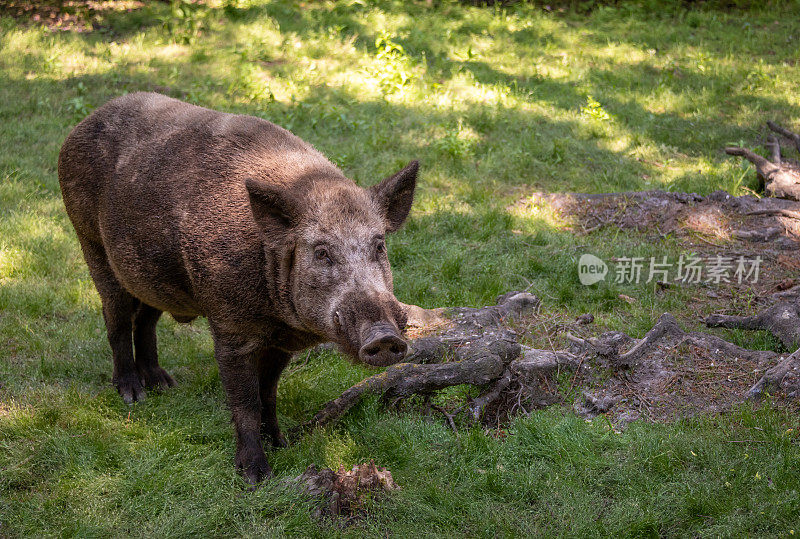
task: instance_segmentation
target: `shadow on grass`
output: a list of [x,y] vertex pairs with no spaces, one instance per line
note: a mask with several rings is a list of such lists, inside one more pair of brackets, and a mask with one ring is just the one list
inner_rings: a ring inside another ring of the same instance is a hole
[[[560,174],[565,165],[602,178],[603,190],[632,190],[644,187],[640,179],[650,168],[621,151],[613,151],[577,121],[551,119],[546,113],[505,108],[494,103],[465,103],[463,111],[437,109],[425,104],[405,105],[387,100],[367,100],[340,87],[314,86],[304,98],[289,102],[228,102],[225,107],[236,112],[255,114],[284,126],[316,145],[362,185],[369,185],[414,157],[423,161],[419,206],[406,229],[391,240],[390,247],[399,292],[402,300],[427,306],[487,304],[505,290],[523,287],[529,279],[558,287],[560,300],[578,283],[553,283],[575,256],[573,235],[542,221],[529,223],[529,229],[520,234],[513,232],[519,225],[506,209],[509,199],[529,189],[553,191],[573,187]],[[42,138],[60,141],[84,113],[66,106],[67,96],[84,96],[88,109],[122,93],[140,90],[159,91],[200,104],[224,104],[230,81],[222,77],[206,77],[207,87],[196,93],[185,78],[170,86],[160,85],[161,79],[131,61],[110,72],[66,78],[7,77],[3,85],[8,95],[28,95],[29,100],[3,112],[5,120],[20,120],[47,111],[40,100],[51,97],[50,112],[61,117]],[[480,84],[504,86],[521,95],[533,95],[563,111],[575,110],[586,97],[576,84],[544,77],[511,75],[483,60],[452,60],[440,52],[434,33],[416,33],[406,41],[408,50],[431,59],[430,68],[443,73],[469,72]],[[632,132],[658,143],[674,142],[676,136],[686,141],[681,147],[691,147],[692,136],[705,133],[743,132],[733,119],[685,116],[671,111],[653,115],[633,100],[623,100],[606,90],[603,103]],[[725,77],[683,68],[680,81],[641,63],[630,62],[621,70],[590,68],[586,78],[598,87],[635,88],[639,94],[648,94],[665,85],[676,91],[714,87],[714,92],[703,96],[695,105],[712,107],[720,94],[728,94],[732,85]],[[318,18],[284,2],[226,13],[234,19],[257,19],[265,14],[276,19],[284,33],[298,32],[307,38],[330,29],[358,36],[359,46],[371,51],[375,33],[356,19],[359,12],[334,6],[326,17]],[[12,241],[26,251],[39,253],[29,269],[44,278],[54,258],[73,264],[79,255],[75,242],[19,233]],[[20,302],[7,305],[20,315],[47,323],[47,310],[61,310],[57,294],[34,295],[29,283],[5,290]],[[474,143],[459,154],[437,143],[442,125],[449,129],[458,123],[478,134]],[[792,115],[800,115],[800,108],[787,100],[734,94],[736,102],[768,110],[781,109]],[[48,162],[44,196],[53,203],[60,199],[54,173],[56,154],[51,150],[35,160]],[[481,29],[458,9],[449,23],[466,37]],[[530,31],[524,41],[535,50],[541,44],[566,45],[555,35]],[[163,68],[189,72],[194,60],[187,56],[161,60]],[[24,64],[31,68],[46,61],[45,51],[29,51]],[[531,241],[550,248],[551,254],[531,256]],[[55,220],[66,235],[73,234],[63,214]],[[18,158],[6,155],[3,168],[12,169]],[[409,8],[410,16],[425,12],[420,6]],[[410,22],[398,32],[411,33],[414,29]],[[615,175],[616,167],[627,171],[623,177]],[[90,316],[78,308],[77,318]],[[94,34],[84,39],[105,39]],[[530,143],[518,144],[526,136]]]
[[[361,184],[369,185],[414,157],[424,161],[418,204],[407,226],[388,241],[399,298],[426,306],[488,304],[501,292],[533,285],[556,307],[611,312],[619,302],[615,287],[581,288],[573,271],[575,256],[584,250],[615,249],[619,240],[609,235],[576,238],[544,218],[515,216],[506,205],[529,190],[640,190],[649,168],[575,120],[549,117],[547,112],[503,107],[497,103],[463,102],[451,110],[423,103],[401,104],[319,84],[294,102],[251,101],[228,92],[235,74],[208,75],[192,56],[118,64],[113,71],[62,78],[63,72],[38,73],[49,62],[44,45],[3,75],[0,112],[0,173],[14,173],[25,186],[4,194],[0,225],[7,234],[0,242],[33,258],[25,270],[2,282],[0,369],[0,439],[5,450],[0,485],[11,509],[0,509],[0,533],[110,535],[321,533],[302,501],[272,487],[241,497],[233,466],[233,435],[204,323],[184,327],[167,320],[158,325],[162,363],[177,377],[179,387],[133,408],[125,407],[110,386],[111,360],[98,302],[60,202],[55,166],[60,142],[88,110],[125,91],[156,90],[200,104],[269,118],[315,144]],[[311,462],[333,466],[371,458],[390,466],[404,489],[401,497],[373,505],[363,530],[416,535],[434,530],[517,535],[630,533],[667,534],[774,532],[758,510],[774,511],[781,523],[797,520],[795,464],[775,459],[774,445],[754,445],[745,462],[736,444],[710,444],[703,438],[723,439],[718,427],[636,425],[625,437],[557,410],[515,422],[513,435],[500,442],[476,429],[454,437],[442,423],[413,415],[397,417],[369,404],[355,410],[338,428],[309,435],[292,448],[269,456],[280,475],[295,475]],[[486,60],[451,60],[438,34],[414,30],[426,9],[397,2],[376,4],[408,20],[396,39],[422,66],[422,54],[428,59],[426,79],[449,79],[467,73],[481,84],[503,86],[562,112],[576,110],[585,100],[586,85],[546,77],[510,75]],[[620,70],[589,68],[586,77],[594,87],[605,87],[602,103],[629,131],[646,139],[692,149],[687,135],[723,132],[742,137],[749,132],[732,118],[709,120],[664,111],[642,126],[640,119],[650,114],[641,104],[614,96],[613,86],[655,92],[652,69],[629,61]],[[374,53],[375,31],[358,18],[377,5],[334,3],[329,15],[279,2],[227,15],[255,21],[266,14],[278,21],[283,35],[295,33],[310,41],[322,35],[355,36],[360,52]],[[281,422],[298,422],[366,374],[332,353],[312,354],[306,367],[284,380],[279,399]],[[71,36],[91,43],[129,37],[160,20],[142,11],[122,16],[116,33]],[[726,94],[724,75],[710,75],[681,68],[685,77],[662,81],[675,92],[711,86]],[[450,9],[447,22],[464,40],[485,29],[470,13]],[[519,38],[532,55],[567,42],[530,30]],[[795,106],[778,98],[753,98],[735,93],[736,103],[797,114]],[[642,293],[646,306],[623,313],[624,324],[650,326],[649,313],[664,305]],[[622,248],[659,249],[632,235]],[[742,432],[740,438],[762,436],[765,420]],[[291,76],[305,67],[285,65],[266,68]],[[26,410],[12,419],[7,405],[16,400]],[[463,145],[441,143],[461,140],[459,130],[475,132]],[[570,175],[598,176],[601,182],[574,181]],[[705,514],[732,527],[713,529]],[[713,107],[716,93],[707,95],[700,105]],[[737,517],[752,522],[735,528]],[[786,426],[772,428],[781,437]]]

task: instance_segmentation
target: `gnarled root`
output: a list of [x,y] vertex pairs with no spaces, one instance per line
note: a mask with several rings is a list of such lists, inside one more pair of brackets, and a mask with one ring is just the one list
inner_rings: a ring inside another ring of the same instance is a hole
[[[800,287],[776,293],[771,297],[778,302],[755,316],[733,316],[717,314],[708,316],[705,321],[708,327],[721,327],[733,329],[756,330],[766,330],[779,339],[786,348],[795,352],[779,362],[777,365],[766,371],[764,375],[747,393],[747,398],[759,398],[768,390],[778,388],[790,372],[800,369]],[[790,396],[798,396],[800,384],[794,384],[799,386],[788,392]]]
[[[620,332],[610,332],[593,339],[580,339],[571,335],[567,337],[582,351],[589,350],[615,368],[629,368],[634,366],[685,343],[703,349],[713,350],[731,357],[748,358],[761,362],[776,354],[772,352],[745,349],[712,335],[696,332],[684,332],[672,314],[664,313],[643,339],[637,341]],[[634,346],[624,353],[620,352],[621,347],[631,342],[635,342]]]
[[[800,348],[794,353],[783,359],[775,366],[765,372],[764,376],[748,391],[747,397],[753,399],[760,398],[763,394],[771,389],[775,389],[779,388],[784,380],[790,372],[795,371],[796,373],[795,378],[800,374]],[[797,396],[800,391],[800,383],[795,382],[793,389],[789,392],[789,396]]]
[[800,347],[800,303],[790,302],[781,302],[754,316],[733,316],[717,314],[710,315],[706,318],[705,322],[708,327],[720,327],[732,329],[759,330],[767,330],[780,340],[787,349],[795,349]]
[[[583,401],[575,405],[578,412],[588,417],[607,412],[628,396],[644,405],[676,398],[665,394],[666,387],[673,383],[703,386],[713,382],[707,379],[700,380],[690,372],[695,367],[706,376],[719,376],[720,383],[731,383],[730,375],[738,379],[775,360],[776,352],[745,349],[710,334],[684,331],[672,315],[666,312],[642,339],[634,339],[621,332],[609,332],[596,337],[582,338],[566,333],[571,345],[570,350],[543,350],[520,345],[518,334],[506,326],[511,318],[539,311],[539,300],[530,294],[514,292],[500,297],[496,305],[479,309],[463,308],[440,312],[447,325],[438,325],[438,333],[411,341],[407,362],[391,366],[353,386],[329,403],[300,429],[325,425],[339,418],[368,395],[379,395],[383,402],[393,403],[416,394],[427,395],[450,386],[469,385],[481,388],[482,392],[466,406],[470,419],[479,420],[510,415],[516,408],[526,411],[529,402],[538,407],[560,401],[560,396],[542,392],[550,377],[560,371],[574,372],[570,394],[579,375],[592,369],[591,364],[611,369],[612,380],[598,393],[583,392]],[[746,396],[754,396],[781,382],[792,371],[800,368],[800,350],[768,371]],[[760,327],[786,310],[772,309],[757,317],[716,317],[716,325],[728,327]],[[770,326],[774,332],[792,329],[790,322]],[[715,362],[727,365],[726,370],[715,375]],[[440,408],[453,427],[452,414]],[[744,368],[744,372],[731,370],[733,364]],[[789,337],[796,340],[797,326]]]
[[[790,160],[784,160],[781,155],[780,144],[774,137],[770,137],[765,145],[770,150],[771,160],[765,158],[745,148],[737,147],[725,147],[725,152],[730,155],[743,157],[755,165],[759,179],[763,182],[766,192],[771,196],[796,200],[800,200],[800,171],[795,163]],[[766,122],[769,128],[793,141],[800,152],[800,136],[771,122]]]
[[488,389],[469,407],[476,419],[490,405],[495,402],[514,379],[527,380],[536,378],[540,373],[545,375],[560,367],[574,368],[578,360],[572,353],[533,349],[518,344],[518,334],[503,326],[509,320],[532,312],[539,308],[539,299],[528,293],[513,292],[499,297],[496,305],[480,308],[457,308],[449,313],[451,325],[438,335],[420,338],[410,342],[411,351],[406,362],[390,366],[383,372],[370,377],[355,385],[330,402],[307,423],[305,427],[325,425],[338,418],[368,395],[379,394],[384,402],[392,402],[417,394],[426,394],[448,387],[465,384]]
[[773,131],[791,140],[794,144],[798,151],[800,151],[800,135],[799,135],[780,126],[771,121],[767,121],[767,126]]
[[718,314],[709,315],[705,320],[707,327],[721,327],[731,329],[758,330],[765,330],[771,332],[788,350],[794,350],[800,347],[800,285],[790,289],[778,292],[771,296],[771,300],[776,303],[755,316],[734,316]]
[[341,396],[325,405],[306,426],[322,426],[336,419],[367,396],[374,394],[381,395],[383,402],[391,402],[417,394],[425,394],[456,385],[489,386],[488,390],[474,401],[470,407],[473,417],[479,418],[484,409],[497,400],[513,380],[532,379],[541,374],[548,374],[559,367],[574,368],[577,364],[577,357],[567,352],[554,352],[522,347],[506,333],[500,336],[496,334],[457,346],[451,343],[444,343],[439,348],[441,355],[435,359],[442,360],[451,353],[454,360],[443,363],[402,363],[388,367],[384,372],[370,377],[346,390]]

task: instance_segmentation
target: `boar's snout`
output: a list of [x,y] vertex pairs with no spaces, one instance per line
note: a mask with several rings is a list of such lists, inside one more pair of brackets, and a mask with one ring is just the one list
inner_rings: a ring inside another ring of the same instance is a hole
[[368,327],[362,340],[363,344],[360,349],[358,355],[360,360],[370,365],[379,366],[388,366],[402,361],[405,357],[407,350],[407,344],[398,334],[396,329],[389,324],[383,323],[377,323]]
[[407,316],[400,303],[391,294],[367,294],[357,292],[345,297],[333,314],[333,324],[336,329],[335,341],[339,344],[340,350],[360,362],[374,366],[386,366],[402,361],[405,357],[408,347],[401,333],[406,324]]

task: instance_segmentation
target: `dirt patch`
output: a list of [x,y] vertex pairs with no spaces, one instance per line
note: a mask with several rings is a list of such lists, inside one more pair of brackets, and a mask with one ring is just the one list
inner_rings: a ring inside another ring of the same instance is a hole
[[[510,416],[557,403],[570,402],[578,414],[589,419],[602,414],[619,427],[638,419],[661,421],[698,414],[720,412],[748,399],[758,399],[769,391],[777,404],[798,408],[800,393],[800,350],[792,354],[742,348],[709,333],[685,331],[673,316],[665,312],[642,340],[618,332],[598,333],[589,314],[570,321],[541,311],[539,299],[526,292],[511,292],[498,298],[496,304],[478,309],[466,308],[427,310],[408,305],[410,319],[414,322],[412,352],[407,360],[361,382],[330,402],[301,429],[333,422],[368,394],[379,394],[386,405],[395,405],[413,395],[422,395],[426,406],[443,415],[454,430],[461,419],[499,428]],[[588,234],[608,225],[662,237],[671,233],[697,250],[717,254],[722,247],[740,255],[763,257],[773,280],[761,280],[753,302],[763,311],[750,317],[716,313],[705,320],[708,326],[768,330],[790,351],[800,348],[800,287],[795,280],[800,262],[800,203],[785,200],[733,197],[720,191],[704,198],[695,194],[652,192],[593,195],[542,195],[526,198],[523,204],[549,204]],[[460,405],[445,408],[431,404],[430,395],[443,388],[465,384],[480,388],[480,395]],[[724,305],[725,295],[733,295],[741,285],[732,281],[691,301],[704,305]],[[549,347],[531,348],[522,342],[549,343]]]
[[634,230],[660,238],[670,235],[677,236],[685,245],[706,250],[710,247],[739,249],[743,246],[753,252],[765,252],[776,256],[781,253],[793,253],[800,248],[800,202],[771,198],[757,198],[753,196],[734,197],[723,191],[718,191],[706,196],[656,190],[640,192],[600,194],[546,194],[536,193],[519,201],[515,206],[547,205],[567,220],[576,232],[587,234],[606,227]]
[[[743,257],[748,260],[760,259],[758,281],[741,283],[722,280],[715,283],[713,290],[699,288],[690,306],[694,312],[713,311],[728,314],[741,314],[736,298],[749,297],[753,309],[764,309],[778,301],[770,296],[800,283],[800,202],[771,198],[757,198],[753,196],[734,197],[720,190],[705,197],[693,194],[658,191],[610,194],[534,194],[519,201],[516,205],[546,205],[560,215],[577,234],[591,234],[607,227],[635,231],[644,235],[646,241],[659,242],[668,235],[677,239],[686,250],[708,259],[720,257],[735,261]],[[675,283],[664,283],[667,287]]]
[[[581,415],[590,418],[603,413],[619,426],[641,418],[654,421],[665,421],[696,414],[721,412],[745,400],[749,391],[778,360],[780,354],[770,351],[749,350],[729,343],[716,336],[698,332],[685,332],[671,315],[665,313],[644,339],[638,340],[617,332],[605,333],[596,338],[574,338],[572,350],[589,359],[579,373],[576,384],[581,394],[575,397],[574,409]],[[787,380],[777,393],[780,400],[791,402],[790,395],[795,389],[793,380]],[[638,348],[639,354],[630,354]]]

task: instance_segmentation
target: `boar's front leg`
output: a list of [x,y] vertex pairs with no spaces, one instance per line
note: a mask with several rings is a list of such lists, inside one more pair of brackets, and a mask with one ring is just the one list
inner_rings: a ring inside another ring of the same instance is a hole
[[269,438],[273,447],[287,447],[288,444],[279,427],[276,409],[278,380],[282,372],[291,359],[291,355],[287,352],[272,347],[266,351],[260,362],[260,394],[262,406],[261,427],[262,437]]
[[214,330],[212,322],[216,358],[219,366],[220,376],[231,412],[236,434],[236,448],[235,463],[247,482],[253,485],[272,476],[272,470],[268,463],[262,446],[260,433],[262,410],[259,369],[260,360],[263,355],[263,348],[250,342],[245,338],[234,335],[224,335]]

